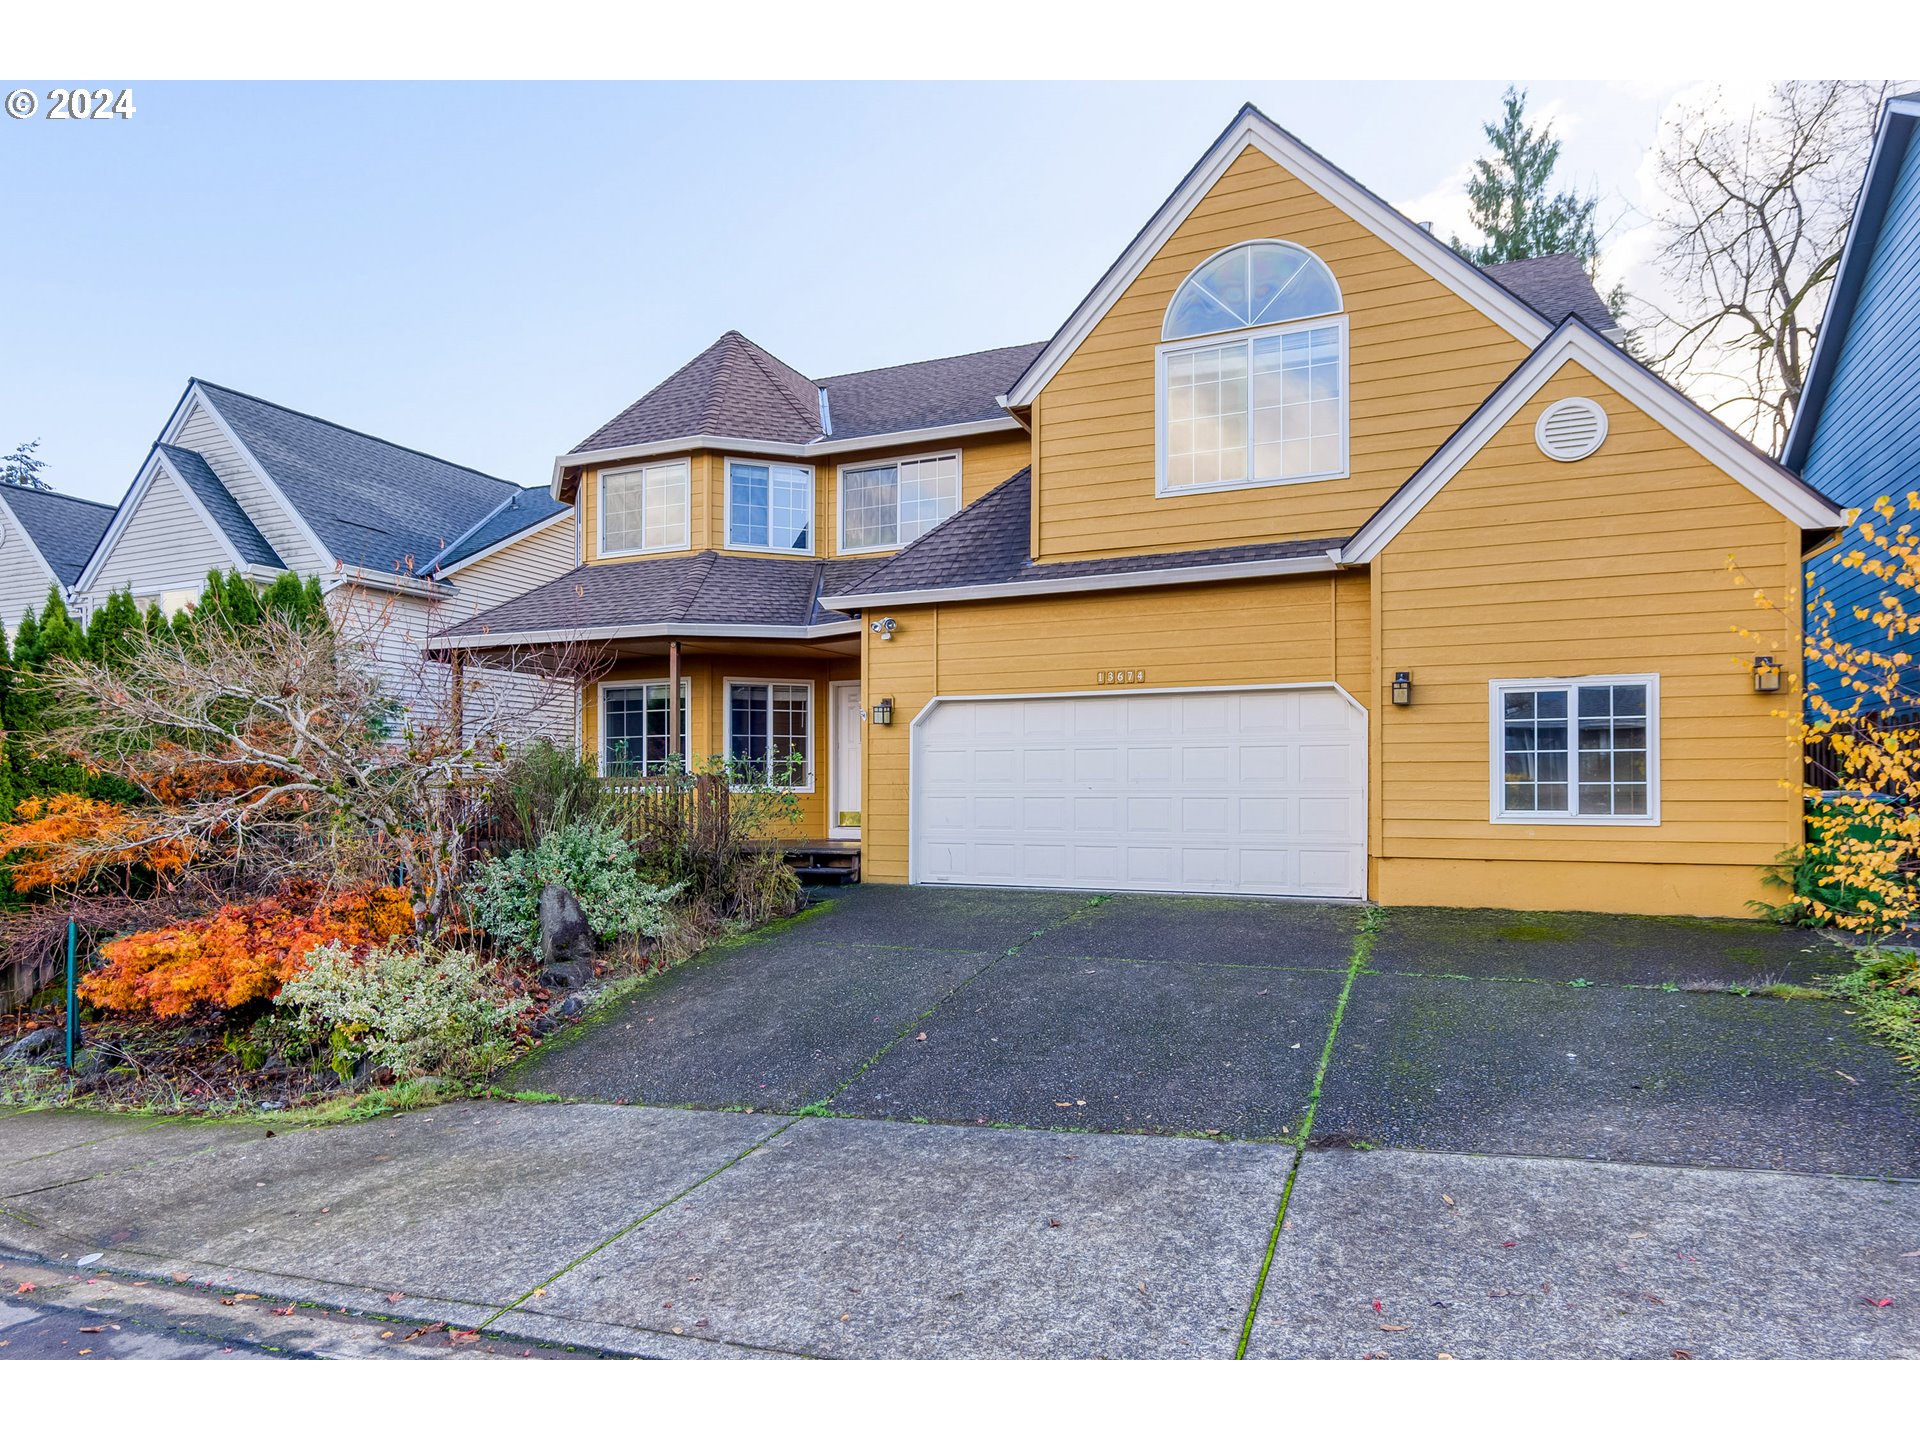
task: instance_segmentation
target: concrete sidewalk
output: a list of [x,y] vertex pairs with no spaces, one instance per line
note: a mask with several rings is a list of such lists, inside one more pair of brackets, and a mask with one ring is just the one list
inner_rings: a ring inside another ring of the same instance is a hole
[[[0,1246],[19,1256],[162,1277],[509,1339],[653,1356],[1233,1356],[1326,1356],[1920,1356],[1920,1186],[1767,1172],[1408,1152],[1296,1149],[1284,1145],[594,1105],[465,1104],[322,1131],[55,1113],[0,1114]],[[1294,1184],[1283,1231],[1274,1224],[1290,1176]]]

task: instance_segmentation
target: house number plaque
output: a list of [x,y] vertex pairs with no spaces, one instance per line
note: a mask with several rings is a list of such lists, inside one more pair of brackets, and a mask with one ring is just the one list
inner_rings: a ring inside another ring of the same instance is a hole
[[1146,671],[1139,669],[1127,669],[1123,670],[1100,670],[1096,675],[1097,683],[1101,685],[1120,685],[1144,683],[1146,679]]

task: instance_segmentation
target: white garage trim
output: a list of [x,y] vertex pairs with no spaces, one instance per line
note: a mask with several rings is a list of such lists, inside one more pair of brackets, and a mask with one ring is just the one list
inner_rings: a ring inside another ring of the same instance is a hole
[[[1085,690],[936,695],[914,717],[910,725],[908,845],[908,883],[917,884],[966,882],[926,880],[921,838],[926,767],[922,763],[922,744],[932,718],[944,707],[963,704],[1091,699],[1114,700],[1160,696],[1223,696],[1269,692],[1322,692],[1337,696],[1356,716],[1361,757],[1357,775],[1360,816],[1360,852],[1357,878],[1351,892],[1336,898],[1367,899],[1367,829],[1370,740],[1370,715],[1351,692],[1337,682],[1331,681],[1172,687],[1107,687]],[[1117,884],[1106,888],[1154,893],[1271,894],[1322,893],[1287,890],[1183,890],[1179,885],[1151,886]],[[991,882],[1017,888],[1051,889],[1064,887],[1043,883],[1025,883],[1017,879]]]

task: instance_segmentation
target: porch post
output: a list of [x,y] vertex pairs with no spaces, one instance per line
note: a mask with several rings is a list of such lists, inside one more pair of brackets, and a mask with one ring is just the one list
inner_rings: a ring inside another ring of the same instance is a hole
[[669,641],[668,660],[669,714],[668,719],[668,757],[678,756],[682,758],[683,768],[687,769],[682,747],[681,716],[680,642],[676,639]]
[[464,745],[464,658],[461,650],[455,649],[450,652],[449,662],[450,670],[450,695],[451,711],[450,724],[453,741],[456,747]]

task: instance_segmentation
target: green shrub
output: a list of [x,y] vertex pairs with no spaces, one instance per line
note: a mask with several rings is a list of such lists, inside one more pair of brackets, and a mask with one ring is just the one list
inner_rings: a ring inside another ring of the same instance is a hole
[[1908,1068],[1920,1073],[1920,955],[1911,950],[1872,948],[1861,952],[1859,967],[1829,983],[1834,993],[1853,1006],[1859,1026],[1894,1051],[1897,1059]]
[[666,927],[666,904],[679,892],[679,885],[656,885],[640,878],[636,850],[616,826],[595,822],[571,822],[549,831],[535,846],[483,861],[464,893],[478,925],[501,944],[519,953],[534,954],[539,944],[539,900],[545,885],[559,883],[576,896],[590,929],[604,942],[635,935],[658,936]]
[[490,806],[494,833],[507,850],[536,846],[550,831],[572,822],[596,819],[603,784],[592,766],[573,751],[541,738],[517,751],[491,787]]
[[1868,930],[1886,927],[1871,923],[1873,918],[1890,913],[1902,913],[1910,903],[1911,876],[1897,876],[1873,885],[1848,884],[1837,878],[1845,863],[1836,850],[1837,845],[1890,844],[1894,839],[1886,827],[1869,814],[1846,811],[1827,801],[1811,801],[1807,807],[1809,843],[1782,853],[1777,864],[1763,874],[1764,882],[1789,893],[1781,903],[1749,902],[1751,908],[1763,918],[1784,925],[1820,928],[1834,916],[1860,916],[1865,923],[1857,927]]
[[508,991],[495,964],[467,950],[437,948],[409,939],[395,940],[362,955],[332,943],[312,951],[305,972],[283,986],[274,1003],[290,1010],[304,1039],[327,1046],[335,1072],[348,1079],[361,1062],[390,1069],[398,1080],[433,1075],[462,1079],[487,1075],[511,1058],[514,1026],[531,1001]]

